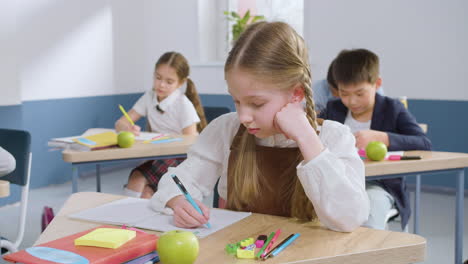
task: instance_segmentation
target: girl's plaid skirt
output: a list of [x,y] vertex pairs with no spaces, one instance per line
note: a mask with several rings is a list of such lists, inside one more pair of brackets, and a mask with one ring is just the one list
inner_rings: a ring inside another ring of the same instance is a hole
[[150,187],[156,192],[159,181],[162,176],[167,172],[169,167],[176,167],[186,159],[184,158],[174,158],[176,159],[153,160],[147,161],[142,164],[131,171],[131,175],[135,171],[141,172],[147,180]]

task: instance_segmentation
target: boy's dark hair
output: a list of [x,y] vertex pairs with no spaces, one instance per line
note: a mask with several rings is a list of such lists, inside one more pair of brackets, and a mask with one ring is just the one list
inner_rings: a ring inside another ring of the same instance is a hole
[[377,55],[370,51],[365,49],[354,49],[352,50],[344,50],[340,52],[333,62],[332,73],[335,84],[356,84],[366,82],[373,84],[376,82],[379,77],[379,59]]
[[334,78],[333,77],[333,67],[334,59],[330,64],[328,69],[327,76],[326,78],[329,85],[332,89],[338,89],[337,85]]

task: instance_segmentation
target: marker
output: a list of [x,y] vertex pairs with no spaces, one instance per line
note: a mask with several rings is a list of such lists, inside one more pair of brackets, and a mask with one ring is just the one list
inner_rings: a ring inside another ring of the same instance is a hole
[[123,114],[126,118],[131,124],[133,126],[135,125],[133,121],[129,116],[125,110],[122,105],[119,104],[119,108]]
[[282,230],[278,229],[265,250],[261,256],[262,259],[268,252],[269,254],[269,252],[272,247],[272,246],[276,240],[279,236],[281,232],[281,231]]
[[[187,200],[197,211],[199,213],[202,215],[203,215],[203,213],[199,206],[198,206],[182,183],[178,178],[177,176],[173,174],[172,177],[172,178]],[[206,225],[209,228],[211,228],[211,226],[209,222],[207,222]]]
[[406,156],[394,155],[390,155],[388,158],[388,160],[420,160],[421,158],[421,156]]
[[275,232],[271,232],[263,246],[258,253],[257,252],[256,258],[260,258],[260,257],[263,253],[266,248],[274,236],[275,234]]
[[272,252],[276,250],[276,249],[280,247],[292,237],[295,235],[293,234],[290,235],[282,241],[276,246],[267,254],[265,254],[267,255],[263,257],[263,260],[265,260],[270,256]]
[[282,241],[280,245],[269,253],[263,258],[263,260],[267,259],[270,255],[273,257],[274,257],[277,255],[293,242],[293,241],[297,239],[300,235],[301,234],[297,233],[293,235]]

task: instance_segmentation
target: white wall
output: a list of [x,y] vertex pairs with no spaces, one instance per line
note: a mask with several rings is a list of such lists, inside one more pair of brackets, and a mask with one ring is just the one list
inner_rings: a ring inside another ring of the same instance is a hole
[[343,0],[332,1],[305,1],[305,37],[310,49],[311,62],[313,66],[314,79],[324,78],[330,62],[341,49],[360,48],[367,48],[377,53],[381,61],[381,70],[386,94],[393,96],[406,95],[410,98],[427,99],[458,100],[468,100],[468,50],[468,1],[422,0],[409,1],[403,0],[386,1],[360,0],[351,1]]
[[142,91],[149,88],[151,84],[145,83],[144,78],[147,74],[147,70],[143,64],[145,57],[145,49],[146,38],[144,34],[144,29],[147,25],[144,18],[143,13],[146,1],[118,0],[111,0],[112,14],[113,44],[114,76],[115,93],[132,93]]
[[191,64],[198,59],[199,55],[198,29],[197,24],[198,20],[197,15],[197,1],[175,0],[167,1],[161,0],[155,1],[149,0],[145,2],[145,6],[143,14],[145,23],[144,32],[145,39],[144,48],[144,61],[143,61],[145,76],[144,75],[145,84],[149,84],[146,90],[151,88],[153,77],[154,66],[157,60],[164,52],[171,51],[176,51],[182,53]]
[[[173,50],[183,53],[192,65],[192,77],[201,93],[227,94],[222,63],[201,64],[200,48],[201,44],[198,11],[198,1],[175,0],[171,1],[157,0],[73,0],[69,1],[49,0],[5,0],[0,3],[0,93],[0,104],[15,104],[22,100],[33,100],[90,96],[140,92],[151,88],[154,63],[163,52]],[[468,68],[465,64],[468,60],[468,29],[468,1],[420,0],[411,1],[333,0],[329,1],[305,1],[305,16],[304,35],[310,49],[313,75],[314,79],[324,78],[329,63],[340,50],[346,48],[369,48],[381,57],[382,71],[386,93],[391,96],[406,95],[410,98],[468,100]]]
[[16,22],[16,16],[15,16],[17,8],[16,1],[12,0],[0,1],[0,105],[12,105],[20,103],[21,99],[21,94],[19,88],[17,51],[15,38],[16,36],[15,32],[17,27]]
[[108,1],[95,1],[91,0],[79,1],[29,0],[18,2],[18,19],[17,44],[20,56],[20,87],[22,100],[31,100],[76,97],[110,94],[114,94],[113,79],[112,18],[111,8]]

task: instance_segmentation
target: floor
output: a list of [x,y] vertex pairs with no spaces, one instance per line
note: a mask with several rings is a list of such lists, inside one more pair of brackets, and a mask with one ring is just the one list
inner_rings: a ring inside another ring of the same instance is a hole
[[[420,232],[427,240],[427,248],[426,261],[422,263],[430,264],[453,263],[454,253],[454,216],[455,208],[454,195],[427,193],[422,193],[421,198],[421,219]],[[40,234],[41,228],[41,218],[42,208],[47,205],[53,208],[55,212],[59,211],[61,206],[65,201],[71,192],[71,182],[68,183],[31,190],[30,194],[26,227],[26,233],[20,248],[30,247],[36,240]],[[102,173],[102,191],[107,193],[122,194],[122,185],[126,180],[131,167],[114,170],[116,169]],[[12,219],[18,219],[19,207],[15,205],[0,207],[0,231],[2,235],[11,238],[16,237],[16,230],[11,228],[4,228],[11,224]],[[79,181],[79,191],[95,191],[96,180],[92,172],[87,175],[83,175]],[[465,198],[464,245],[464,259],[468,258],[468,198]],[[399,222],[391,222],[389,230],[400,231]],[[204,201],[207,204],[211,204],[211,199],[209,198]],[[410,233],[412,229],[410,226]]]

